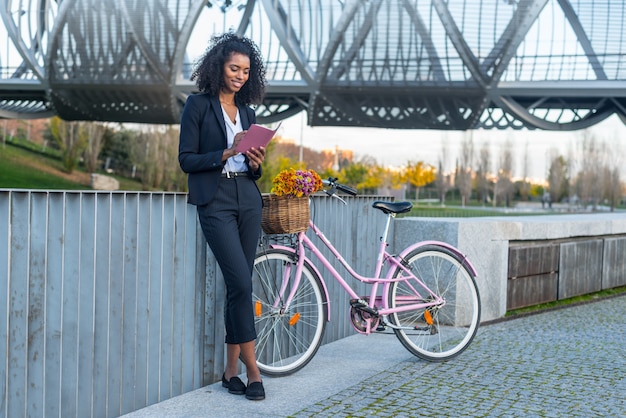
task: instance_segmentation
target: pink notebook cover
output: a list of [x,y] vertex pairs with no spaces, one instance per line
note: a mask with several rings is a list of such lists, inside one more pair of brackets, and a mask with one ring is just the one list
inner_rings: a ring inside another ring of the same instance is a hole
[[280,122],[276,129],[272,130],[256,124],[252,124],[247,131],[247,132],[238,144],[235,150],[238,152],[245,153],[251,148],[266,147],[277,131],[280,127]]

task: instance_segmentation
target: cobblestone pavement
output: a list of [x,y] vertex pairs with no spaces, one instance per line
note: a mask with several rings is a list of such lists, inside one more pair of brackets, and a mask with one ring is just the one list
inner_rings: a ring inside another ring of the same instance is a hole
[[626,295],[482,326],[468,349],[456,358],[444,363],[430,363],[412,356],[393,335],[352,336],[323,346],[313,360],[301,371],[287,377],[263,379],[268,399],[260,402],[247,401],[243,396],[231,395],[217,383],[208,386],[128,414],[126,418],[275,417],[423,417],[626,417]]
[[410,417],[427,416],[450,417],[468,416],[475,417],[626,417],[626,297],[621,296],[592,303],[538,314],[481,327],[474,341],[468,350],[452,361],[444,363],[428,363],[415,359],[404,361],[372,377],[292,415],[296,417],[331,416],[336,417],[360,417],[379,416]]

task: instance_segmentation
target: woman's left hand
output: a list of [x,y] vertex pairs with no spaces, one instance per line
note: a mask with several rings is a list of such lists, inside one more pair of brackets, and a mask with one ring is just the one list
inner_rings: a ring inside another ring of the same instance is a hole
[[248,158],[248,164],[251,170],[254,172],[258,171],[259,168],[263,162],[265,157],[265,147],[259,147],[258,149],[252,148],[245,153]]

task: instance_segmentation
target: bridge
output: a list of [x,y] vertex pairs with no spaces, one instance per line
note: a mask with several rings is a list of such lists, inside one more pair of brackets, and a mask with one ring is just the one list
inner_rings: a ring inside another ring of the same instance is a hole
[[253,38],[260,47],[266,62],[269,86],[265,100],[256,110],[260,123],[271,123],[305,111],[310,126],[359,126],[410,129],[464,130],[473,128],[567,130],[585,129],[616,113],[626,124],[626,3],[605,0],[41,0],[0,0],[0,118],[42,118],[57,115],[64,119],[169,124],[178,123],[184,102],[195,87],[189,78],[194,61],[205,48],[211,33],[233,30]]

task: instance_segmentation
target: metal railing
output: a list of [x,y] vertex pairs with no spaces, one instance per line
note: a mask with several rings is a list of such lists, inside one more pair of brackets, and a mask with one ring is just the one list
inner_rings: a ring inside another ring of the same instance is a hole
[[[187,195],[178,193],[0,190],[0,317],[0,358],[7,359],[0,363],[0,417],[115,417],[170,398],[219,380],[224,366],[223,296],[224,287],[220,272],[198,225],[195,207],[187,204]],[[350,198],[348,207],[323,195],[313,198],[312,217],[356,269],[370,271],[371,256],[377,250],[377,240],[370,240],[381,229],[385,218],[370,207],[376,196]],[[352,334],[343,293],[328,280],[333,319],[327,328],[324,343]]]

